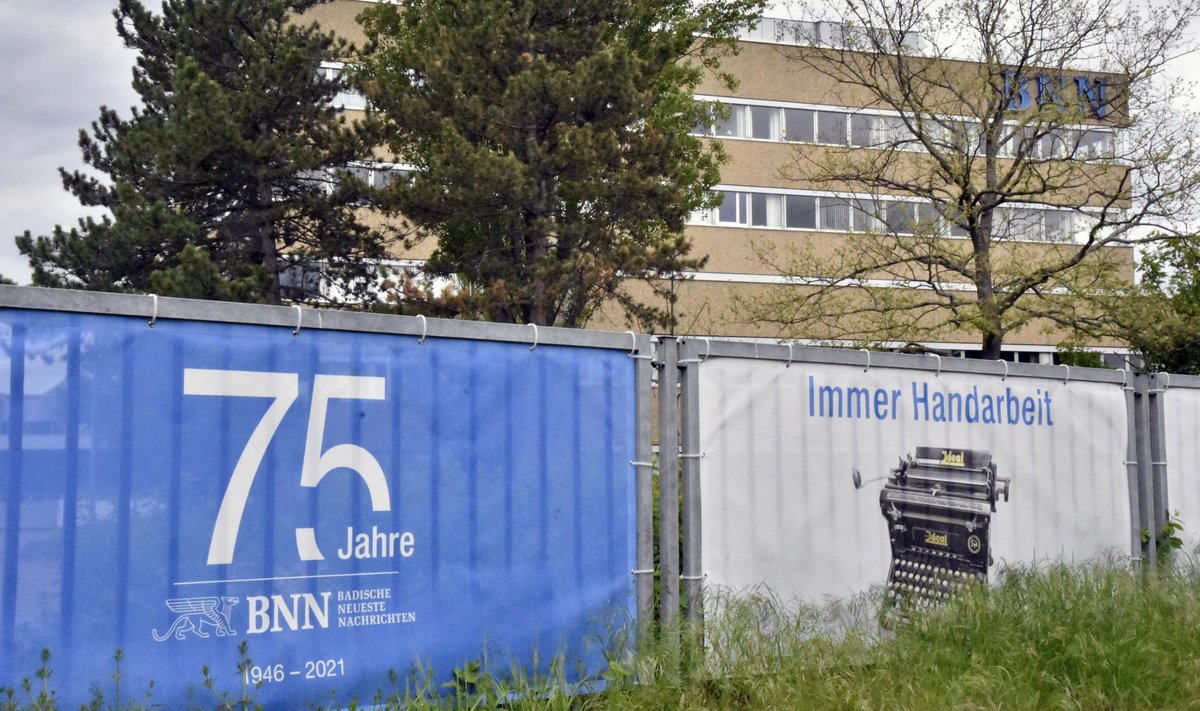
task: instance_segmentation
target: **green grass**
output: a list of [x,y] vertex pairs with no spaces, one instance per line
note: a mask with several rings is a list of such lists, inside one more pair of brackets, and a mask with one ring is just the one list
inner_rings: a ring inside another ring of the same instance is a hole
[[[850,603],[797,609],[762,593],[713,602],[703,662],[694,638],[674,654],[661,649],[634,662],[644,683],[622,685],[573,704],[580,709],[1200,709],[1200,571],[1193,568],[1146,577],[1106,566],[1007,571],[998,586],[977,589],[957,602],[891,632],[881,632],[875,624],[878,597],[869,596]],[[514,708],[573,708],[536,698]],[[678,666],[664,660],[679,656]]]
[[710,599],[705,642],[693,628],[678,629],[681,642],[619,656],[603,689],[566,682],[567,670],[556,664],[545,678],[533,678],[487,659],[481,666],[457,670],[458,690],[438,685],[419,670],[398,676],[391,693],[375,698],[391,708],[513,709],[517,710],[688,709],[1200,709],[1200,569],[1176,563],[1176,570],[1143,577],[1112,566],[1044,568],[1038,571],[1008,570],[994,587],[976,589],[955,602],[888,632],[878,629],[878,596],[870,595],[844,603],[805,608],[786,604],[763,592]]

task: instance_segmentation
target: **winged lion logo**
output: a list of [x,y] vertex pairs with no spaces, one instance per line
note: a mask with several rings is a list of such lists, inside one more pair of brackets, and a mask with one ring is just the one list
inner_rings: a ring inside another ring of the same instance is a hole
[[156,629],[151,630],[155,641],[164,641],[171,637],[180,640],[184,640],[189,632],[201,638],[208,638],[209,634],[204,629],[205,625],[213,627],[217,636],[230,636],[238,634],[231,628],[230,615],[232,607],[240,601],[238,597],[221,596],[167,599],[165,603],[172,613],[178,615],[166,633],[160,635]]

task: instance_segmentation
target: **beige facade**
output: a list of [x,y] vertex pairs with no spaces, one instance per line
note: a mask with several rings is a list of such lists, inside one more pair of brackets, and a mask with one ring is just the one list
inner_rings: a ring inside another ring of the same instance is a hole
[[[719,141],[728,157],[718,190],[747,193],[747,207],[752,199],[784,211],[788,197],[820,196],[852,191],[850,186],[813,179],[812,168],[836,159],[837,152],[871,149],[824,145],[818,140],[798,142],[784,140],[786,111],[857,111],[873,108],[867,91],[850,89],[810,66],[810,62],[835,61],[829,51],[812,49],[806,61],[796,61],[797,46],[743,40],[739,54],[726,58],[722,66],[740,81],[733,92],[713,78],[698,89],[700,98],[776,110],[769,137],[732,136],[710,135],[705,140]],[[825,231],[814,228],[788,228],[778,216],[772,224],[729,224],[715,218],[694,220],[687,230],[695,253],[709,257],[704,270],[674,284],[679,334],[777,339],[781,332],[777,324],[748,320],[738,302],[806,287],[779,275],[779,255],[798,252],[820,255],[851,247],[864,236],[851,230]],[[1046,197],[1045,202],[1071,207],[1088,203],[1088,180],[1108,184],[1119,181],[1121,168],[1110,165],[1061,163],[1046,170],[1080,170],[1076,188]],[[370,4],[359,0],[340,0],[314,8],[306,16],[353,42],[362,43],[362,35],[354,17]],[[1023,359],[1048,361],[1063,335],[1043,323],[1032,323],[1007,336],[1005,351],[1028,353]],[[1063,248],[1063,244],[1017,240],[996,245],[996,263],[1016,262],[1029,263]],[[968,330],[936,332],[926,344],[963,353],[978,348],[978,335]],[[1118,265],[1121,275],[1132,282],[1135,257],[1131,248],[1107,248],[1096,258]],[[594,317],[591,326],[622,331],[632,327],[610,308]],[[945,61],[942,71],[972,82],[977,65]],[[901,158],[910,163],[902,168],[919,176],[929,156],[916,152]],[[428,255],[432,245],[425,244],[396,257],[419,261]],[[803,338],[822,342],[833,335],[816,327]],[[634,291],[651,298],[649,287],[638,285]],[[1047,213],[1044,219],[1050,221],[1058,213]],[[1115,344],[1096,343],[1110,350]]]

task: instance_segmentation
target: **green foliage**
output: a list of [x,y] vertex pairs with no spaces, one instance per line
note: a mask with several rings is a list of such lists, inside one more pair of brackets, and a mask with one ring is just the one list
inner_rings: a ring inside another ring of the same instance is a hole
[[229,301],[254,302],[262,300],[263,283],[269,279],[262,269],[249,265],[240,265],[234,273],[243,272],[246,276],[223,275],[208,253],[196,244],[186,244],[180,253],[178,263],[172,267],[159,269],[151,273],[151,289],[153,293],[189,298]]
[[[1163,526],[1153,538],[1155,544],[1156,558],[1160,564],[1170,565],[1175,559],[1175,553],[1181,550],[1183,546],[1182,534],[1184,527],[1178,511],[1169,514]],[[1150,528],[1142,528],[1141,537],[1143,547],[1146,551],[1152,539]]]
[[123,44],[138,53],[132,81],[142,103],[125,119],[108,107],[78,139],[84,162],[98,174],[60,169],[64,186],[84,205],[107,208],[112,216],[82,219],[77,227],[34,238],[29,232],[16,238],[20,251],[30,259],[35,285],[255,301],[324,300],[316,294],[280,291],[280,275],[298,265],[315,268],[338,288],[336,298],[365,296],[373,282],[371,261],[383,256],[382,237],[362,224],[355,213],[365,187],[353,180],[338,180],[332,171],[367,156],[373,142],[369,124],[352,128],[330,103],[344,82],[318,77],[320,63],[346,53],[345,46],[295,16],[321,0],[165,0],[161,14],[152,13],[137,0],[121,0],[113,14]]
[[[423,238],[438,240],[425,269],[434,276],[457,277],[464,286],[450,295],[461,315],[503,321],[581,327],[603,303],[614,301],[644,326],[670,325],[669,283],[659,279],[703,264],[690,256],[683,229],[690,212],[711,200],[708,190],[719,180],[720,151],[687,134],[707,109],[691,97],[706,68],[713,69],[734,28],[760,13],[762,0],[722,0],[697,4],[686,0],[479,0],[415,0],[402,6],[378,3],[359,16],[369,41],[360,76],[386,128],[390,150],[418,168],[411,181],[393,183],[382,197],[387,208],[414,222]],[[665,306],[642,300],[626,287],[631,279],[644,278]]]
[[218,688],[218,679],[210,671],[207,665],[202,667],[202,686],[208,690],[217,703],[216,710],[221,711],[234,711],[238,709],[245,710],[260,707],[254,703],[248,672],[252,665],[252,661],[248,655],[248,643],[244,641],[238,645],[239,659],[236,669],[240,682],[240,695],[232,699],[228,693]]
[[1141,265],[1141,287],[1135,294],[1127,295],[1113,308],[1120,316],[1120,334],[1144,360],[1146,369],[1176,373],[1200,374],[1200,241],[1193,237],[1162,241],[1143,253]]
[[[1040,709],[1051,708],[1147,710],[1195,708],[1200,689],[1195,667],[1200,655],[1200,637],[1186,632],[1200,625],[1200,568],[1182,562],[1155,575],[1141,575],[1118,564],[1005,570],[996,586],[975,588],[938,610],[919,615],[890,633],[875,626],[881,599],[878,591],[843,602],[814,606],[786,604],[764,590],[711,596],[704,629],[685,627],[679,635],[685,653],[644,640],[638,650],[629,649],[620,634],[609,634],[614,670],[602,680],[569,681],[566,661],[552,659],[545,673],[533,673],[518,665],[503,669],[485,656],[460,665],[449,684],[441,684],[433,670],[417,665],[404,674],[391,673],[392,689],[378,691],[371,704],[388,709],[634,710],[691,709]],[[0,689],[0,711],[59,708],[50,682],[49,654],[44,652],[38,673],[18,691]],[[245,708],[254,705],[248,687],[236,699],[214,691],[217,709]],[[150,696],[143,701],[111,708],[153,709]],[[360,708],[358,700],[339,702],[331,695],[330,707]],[[99,698],[90,708],[107,708]],[[242,665],[250,664],[242,646]]]
[[1200,685],[1193,670],[1200,648],[1197,636],[1180,632],[1200,624],[1200,573],[1190,568],[1155,576],[1141,576],[1114,565],[1008,570],[994,588],[980,587],[942,609],[922,615],[892,633],[882,633],[873,625],[879,600],[876,594],[822,606],[796,606],[759,590],[717,599],[710,605],[704,636],[694,629],[683,630],[684,663],[673,663],[676,652],[651,646],[624,662],[634,673],[595,693],[571,699],[532,682],[511,679],[496,687],[507,692],[445,698],[413,695],[391,697],[386,708],[425,709],[753,709],[979,709],[990,708],[1193,709]]
[[614,689],[584,708],[643,709],[788,709],[1076,708],[1149,709],[1193,708],[1200,688],[1193,669],[1200,642],[1181,631],[1200,621],[1200,576],[1192,569],[1147,578],[1112,566],[1007,571],[994,588],[979,587],[959,601],[886,635],[870,624],[878,601],[874,596],[844,604],[814,607],[786,605],[770,595],[755,593],[718,601],[709,618],[704,666],[643,676],[644,685]]
[[1060,364],[1072,366],[1099,368],[1106,367],[1101,354],[1095,351],[1088,350],[1072,345],[1063,343],[1058,346],[1057,353]]

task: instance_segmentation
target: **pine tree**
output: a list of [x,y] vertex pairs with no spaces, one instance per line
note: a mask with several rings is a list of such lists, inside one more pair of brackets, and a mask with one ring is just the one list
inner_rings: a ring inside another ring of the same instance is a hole
[[[448,296],[474,318],[580,327],[606,302],[615,301],[643,325],[669,325],[669,278],[703,263],[689,255],[682,228],[691,212],[711,199],[708,190],[719,180],[720,151],[687,134],[706,109],[691,96],[706,69],[714,69],[727,37],[761,11],[760,0],[727,0],[697,4],[684,0],[414,0],[403,5],[376,4],[360,16],[369,42],[360,71],[372,103],[387,125],[389,149],[417,168],[410,181],[394,183],[383,199],[389,209],[410,219],[423,237],[438,242],[424,269],[430,275],[456,278],[463,287]],[[647,289],[632,286],[640,278],[668,300],[667,307],[644,300]]]
[[[338,170],[367,155],[373,143],[369,124],[350,125],[330,102],[344,85],[342,80],[319,76],[320,63],[347,52],[345,46],[317,28],[297,20],[297,15],[322,0],[164,0],[161,15],[150,12],[137,0],[120,0],[114,14],[118,34],[126,46],[138,52],[132,83],[142,102],[126,119],[107,107],[79,140],[84,162],[100,175],[60,169],[64,186],[85,205],[108,208],[112,217],[82,219],[78,227],[35,238],[28,232],[17,238],[18,247],[30,260],[37,285],[116,291],[147,291],[175,295],[277,303],[283,298],[309,301],[363,298],[375,283],[373,262],[384,255],[381,235],[360,223],[357,213],[366,186]],[[332,288],[324,295],[281,288],[281,278],[316,269]]]

